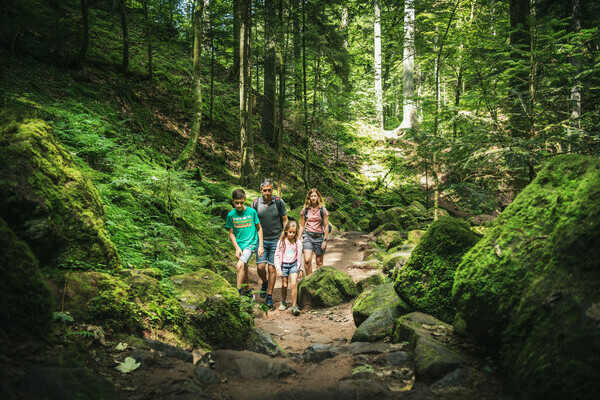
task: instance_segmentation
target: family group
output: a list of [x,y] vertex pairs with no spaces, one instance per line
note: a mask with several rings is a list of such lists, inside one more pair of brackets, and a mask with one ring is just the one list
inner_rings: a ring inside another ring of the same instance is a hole
[[315,188],[310,189],[306,196],[304,206],[301,211],[300,222],[288,218],[285,202],[280,198],[273,195],[274,185],[270,179],[265,179],[260,186],[261,197],[254,200],[251,207],[246,207],[246,193],[241,189],[235,189],[232,193],[233,210],[228,213],[225,226],[229,231],[229,237],[236,251],[237,289],[240,294],[254,298],[250,285],[248,271],[248,263],[253,254],[256,253],[257,273],[262,281],[260,297],[265,299],[266,307],[273,308],[273,291],[277,277],[281,277],[282,291],[282,301],[279,307],[280,312],[287,309],[287,288],[291,287],[291,311],[293,315],[299,315],[297,283],[299,279],[312,273],[312,257],[315,253],[315,269],[322,267],[329,236],[329,215],[320,192]]

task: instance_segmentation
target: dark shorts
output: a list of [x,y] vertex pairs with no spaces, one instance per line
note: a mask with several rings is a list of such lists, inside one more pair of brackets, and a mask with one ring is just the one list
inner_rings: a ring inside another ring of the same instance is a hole
[[323,242],[324,235],[322,233],[318,233],[304,232],[303,235],[303,250],[309,250],[313,251],[317,255],[323,255],[324,251],[320,248]]

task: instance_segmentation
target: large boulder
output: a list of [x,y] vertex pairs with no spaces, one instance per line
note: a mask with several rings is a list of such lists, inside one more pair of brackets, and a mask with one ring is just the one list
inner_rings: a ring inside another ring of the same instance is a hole
[[376,342],[383,341],[392,337],[393,331],[397,318],[401,316],[405,311],[400,307],[394,307],[392,308],[379,308],[369,315],[369,317],[358,326],[351,339],[351,342]]
[[358,290],[357,286],[349,275],[332,267],[321,267],[309,276],[301,280],[298,286],[298,300],[301,307],[309,306],[312,307],[330,307],[350,301],[358,295]]
[[411,311],[405,303],[399,298],[394,289],[394,284],[391,283],[371,287],[363,291],[356,299],[353,305],[352,311],[354,322],[357,327],[363,323],[369,316],[379,309],[394,309],[398,308],[402,311],[400,315]]
[[406,263],[398,272],[395,282],[395,288],[400,298],[415,310],[421,311],[432,315],[447,322],[451,322],[455,314],[451,299],[455,270],[463,255],[469,249],[480,239],[479,235],[471,231],[468,223],[451,217],[443,217],[432,223],[412,252],[410,257]]
[[206,269],[201,269],[191,273],[171,277],[176,294],[179,299],[184,305],[189,320],[189,324],[186,329],[186,337],[193,345],[204,347],[208,344],[214,348],[231,349],[240,350],[246,348],[248,341],[254,330],[253,305],[245,298],[241,298],[236,289],[217,273]]
[[417,221],[411,212],[412,210],[408,210],[401,207],[394,207],[385,211],[378,213],[371,218],[369,225],[369,230],[374,231],[379,226],[383,224],[387,224],[387,230],[397,230],[402,231],[416,225]]
[[596,157],[571,155],[555,157],[516,198],[495,221],[482,240],[465,255],[456,272],[453,296],[458,311],[468,330],[482,342],[500,351],[500,360],[513,385],[523,398],[561,399],[565,398],[594,399],[600,391],[600,204],[600,160]]
[[23,241],[19,240],[12,230],[7,227],[4,221],[0,217],[0,265],[2,265],[2,279],[0,279],[0,324],[0,331],[5,333],[28,332],[42,335],[48,331],[50,327],[52,304],[50,292],[44,282],[38,267],[37,261],[29,248]]
[[98,194],[91,182],[80,170],[69,153],[63,147],[48,124],[39,119],[22,119],[11,117],[5,112],[0,118],[0,216],[15,233],[28,244],[42,267],[61,264],[81,268],[100,267],[106,269],[118,269],[122,265],[116,249],[110,240],[104,224],[104,209]]

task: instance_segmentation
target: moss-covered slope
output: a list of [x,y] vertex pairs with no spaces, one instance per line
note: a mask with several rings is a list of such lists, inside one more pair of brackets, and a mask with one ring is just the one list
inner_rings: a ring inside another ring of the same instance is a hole
[[415,248],[407,262],[399,271],[395,283],[395,289],[401,299],[408,303],[413,309],[427,313],[447,322],[451,322],[454,316],[454,310],[451,299],[455,270],[464,253],[472,247],[481,237],[472,231],[466,222],[450,217],[443,217],[432,223]]
[[524,398],[567,398],[590,399],[596,396],[600,389],[600,203],[600,160],[596,158],[572,155],[556,157],[500,216],[485,236],[463,259],[456,273],[453,298],[468,330],[485,343],[500,350],[501,359],[507,373]]
[[89,179],[82,174],[70,155],[62,146],[47,123],[37,119],[22,119],[5,112],[0,116],[0,215],[7,223],[31,248],[42,266],[59,264],[97,266],[114,269],[120,267],[121,262],[116,249],[110,240],[103,221],[104,210],[96,190]]

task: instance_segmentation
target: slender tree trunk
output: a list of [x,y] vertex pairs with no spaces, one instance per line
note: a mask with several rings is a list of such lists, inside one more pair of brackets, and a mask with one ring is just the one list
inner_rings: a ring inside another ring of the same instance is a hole
[[82,15],[82,27],[83,31],[82,40],[81,46],[75,63],[75,67],[79,68],[83,62],[88,49],[89,43],[89,0],[80,0],[81,11]]
[[213,118],[214,95],[214,91],[215,69],[215,54],[214,41],[213,36],[211,31],[210,39],[211,61],[211,67],[210,90],[210,104],[209,121],[209,125],[212,124]]
[[243,0],[233,0],[233,30],[234,34],[233,47],[233,63],[230,76],[232,80],[234,79],[239,81],[240,63],[240,42],[241,16],[241,11],[240,2]]
[[[277,48],[278,64],[279,87],[277,127],[276,131],[277,143],[277,152],[278,156],[277,169],[278,189],[280,198],[282,194],[283,159],[284,127],[284,116],[286,93],[286,71],[287,61],[288,39],[287,33],[285,40],[278,40],[279,44]],[[279,22],[279,27],[283,29],[284,23],[284,0],[278,0]]]
[[344,43],[344,49],[348,51],[348,28],[349,24],[348,21],[349,13],[347,5],[343,5],[342,8],[341,19],[340,28],[342,32]]
[[118,7],[118,11],[120,16],[122,32],[122,46],[123,44],[122,53],[122,63],[120,67],[120,71],[127,74],[129,62],[129,43],[128,28],[126,11],[125,0],[122,0]]
[[204,51],[208,54],[211,50],[212,40],[210,10],[210,0],[201,0],[204,2],[203,19],[203,27],[204,33],[203,31],[204,43]]
[[306,41],[305,43],[306,35],[306,16],[305,3],[303,0],[302,7],[302,72],[303,94],[302,98],[303,100],[304,122],[304,129],[306,154],[302,176],[307,191],[310,187],[309,167],[310,161],[309,157],[310,155],[310,145],[311,145],[309,128],[308,117],[307,90],[306,58]]
[[380,7],[379,0],[374,0],[374,69],[376,114],[376,118],[380,129],[384,130],[383,103],[382,67],[381,33],[381,26]]
[[276,37],[275,33],[277,29],[275,0],[265,0],[265,50],[264,73],[264,91],[262,119],[262,136],[272,144],[276,144],[275,130],[276,74]]
[[399,130],[406,130],[412,129],[416,126],[417,118],[417,108],[415,102],[415,79],[414,75],[416,50],[415,41],[415,17],[414,0],[405,0],[404,33],[403,66],[403,118]]
[[239,35],[240,39],[240,74],[240,125],[241,159],[241,175],[240,180],[242,185],[247,186],[250,182],[252,176],[253,162],[253,141],[251,121],[251,107],[252,94],[251,73],[252,75],[251,65],[251,0],[241,0],[240,5],[241,10],[240,33]]
[[149,13],[148,4],[148,0],[144,0],[143,5],[144,10],[145,26],[145,33],[147,45],[147,54],[148,62],[147,69],[148,79],[152,80],[153,76],[153,56],[152,39],[151,34]]
[[[570,131],[575,132],[579,131],[581,128],[582,103],[581,88],[581,82],[578,77],[581,71],[581,60],[579,56],[573,55],[570,61],[573,67],[573,72],[574,76],[573,83],[571,90],[570,98],[572,106],[571,112]],[[575,33],[579,33],[581,29],[581,13],[580,0],[571,0],[571,31]],[[572,148],[571,142],[570,141],[568,151],[571,152]]]
[[303,5],[301,11],[299,0],[292,0],[292,19],[293,41],[293,63],[294,85],[294,97],[297,102],[302,101],[303,86],[302,73],[302,58],[301,54],[304,41],[301,32],[301,23],[298,15],[302,12],[303,14]]
[[201,130],[202,114],[202,98],[201,65],[200,60],[202,52],[203,38],[202,22],[203,10],[203,3],[201,0],[196,3],[193,27],[194,31],[193,64],[194,105],[192,125],[189,139],[187,144],[176,162],[176,167],[180,169],[184,168],[194,155]]

